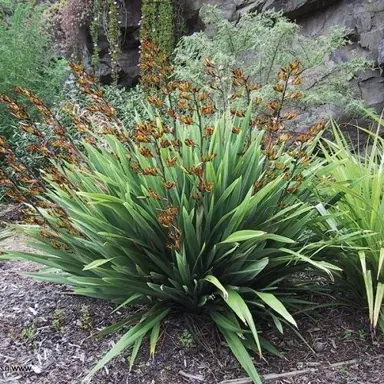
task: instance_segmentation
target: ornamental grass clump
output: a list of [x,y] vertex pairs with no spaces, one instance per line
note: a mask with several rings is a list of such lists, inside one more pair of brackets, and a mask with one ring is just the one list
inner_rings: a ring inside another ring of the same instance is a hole
[[[251,357],[275,350],[260,334],[260,324],[265,321],[275,325],[281,333],[284,325],[297,326],[289,310],[297,308],[301,301],[295,294],[295,287],[285,290],[280,285],[294,274],[311,267],[330,274],[333,266],[315,257],[316,251],[326,244],[311,242],[311,229],[317,219],[310,204],[313,175],[320,163],[312,157],[313,147],[325,124],[321,122],[308,128],[307,132],[296,134],[287,130],[285,124],[289,117],[284,101],[299,91],[287,83],[300,76],[300,62],[294,61],[280,71],[276,79],[276,91],[267,114],[258,117],[253,114],[254,100],[249,92],[249,105],[244,109],[229,106],[225,114],[217,114],[208,90],[201,90],[190,83],[170,80],[171,67],[164,61],[161,68],[155,68],[161,54],[151,42],[144,42],[148,59],[144,63],[146,72],[148,99],[146,116],[138,116],[135,129],[127,131],[117,116],[114,108],[106,103],[95,79],[78,66],[72,66],[78,85],[88,95],[91,104],[82,111],[69,103],[65,108],[81,138],[74,142],[64,127],[32,93],[23,89],[16,89],[37,107],[55,132],[55,141],[44,137],[30,119],[27,112],[6,96],[1,98],[20,122],[20,127],[35,136],[38,143],[31,151],[47,157],[52,163],[38,175],[15,157],[12,149],[2,140],[1,151],[8,161],[1,174],[1,184],[8,188],[8,195],[25,204],[25,225],[15,228],[31,236],[37,253],[10,252],[0,258],[33,260],[49,268],[30,275],[40,280],[71,285],[77,294],[109,300],[121,307],[139,304],[140,312],[104,330],[103,334],[131,327],[90,372],[91,376],[126,348],[132,347],[131,367],[145,336],[149,336],[150,354],[154,354],[163,320],[172,313],[183,312],[210,317],[245,370],[255,383],[261,382]],[[240,70],[232,72],[233,81],[249,89],[255,88]],[[214,63],[207,61],[206,65],[214,69]]]
[[384,139],[377,134],[384,123],[381,119],[367,111],[370,117],[377,121],[378,127],[376,134],[361,128],[363,133],[368,134],[369,138],[364,154],[351,149],[351,144],[342,134],[339,128],[334,123],[333,128],[334,141],[324,140],[322,147],[323,152],[329,165],[319,173],[326,194],[332,197],[331,201],[319,211],[325,216],[332,216],[332,220],[328,222],[328,233],[337,235],[341,234],[345,235],[358,232],[362,234],[347,242],[332,260],[344,272],[335,274],[337,283],[341,284],[343,290],[353,297],[354,302],[367,309],[372,336],[374,336],[378,326],[384,331],[384,166]]

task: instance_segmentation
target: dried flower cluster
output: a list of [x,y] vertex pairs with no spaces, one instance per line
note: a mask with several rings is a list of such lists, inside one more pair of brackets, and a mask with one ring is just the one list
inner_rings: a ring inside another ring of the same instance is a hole
[[[78,85],[82,92],[88,96],[91,103],[86,110],[80,113],[72,103],[65,103],[62,111],[72,118],[73,127],[77,132],[80,139],[75,142],[68,131],[57,118],[55,114],[32,92],[23,88],[15,88],[14,92],[19,95],[24,96],[40,114],[42,118],[42,123],[35,123],[25,108],[19,103],[7,96],[0,96],[0,102],[5,104],[12,116],[18,120],[20,130],[34,137],[35,143],[25,147],[31,157],[36,156],[46,159],[45,163],[50,165],[40,171],[32,169],[25,164],[22,158],[16,156],[15,152],[7,143],[4,137],[0,137],[0,153],[3,157],[0,174],[0,184],[6,191],[6,195],[15,202],[26,204],[29,208],[23,211],[23,222],[30,224],[37,224],[42,226],[41,237],[55,239],[60,231],[65,230],[70,234],[80,234],[69,221],[65,211],[49,199],[47,195],[52,182],[60,188],[66,190],[78,190],[66,176],[65,169],[74,165],[79,168],[88,167],[86,160],[81,152],[83,142],[96,146],[95,133],[104,134],[114,134],[122,141],[127,141],[127,136],[122,130],[120,121],[116,118],[114,109],[104,100],[102,91],[97,85],[95,76],[85,72],[81,66],[72,63],[71,67]],[[55,240],[55,248],[66,247]],[[93,131],[93,125],[97,121],[98,131]],[[47,137],[46,131],[52,132],[53,136]]]
[[[256,92],[261,88],[260,84],[252,82],[242,69],[232,70],[232,93],[228,96],[224,78],[221,71],[209,57],[204,60],[205,74],[207,78],[208,89],[198,89],[188,82],[170,80],[173,69],[168,62],[166,55],[162,55],[154,43],[145,41],[143,45],[142,64],[142,84],[153,96],[148,96],[148,102],[152,104],[169,127],[175,127],[175,120],[194,129],[200,129],[200,141],[196,143],[187,137],[183,144],[188,147],[197,147],[200,152],[200,159],[202,163],[199,188],[193,195],[197,197],[199,192],[210,190],[213,186],[203,180],[204,163],[213,159],[216,154],[206,152],[215,129],[210,120],[216,111],[221,111],[215,104],[215,92],[221,93],[225,109],[229,111],[232,118],[237,118],[239,127],[246,116],[248,106],[252,105],[252,111],[256,111],[257,106],[263,101]],[[325,127],[324,120],[309,127],[306,132],[295,132],[294,127],[294,121],[297,117],[294,103],[302,98],[302,92],[298,89],[302,82],[302,69],[299,60],[294,60],[286,67],[281,69],[277,76],[276,82],[273,87],[275,93],[274,97],[266,101],[267,109],[249,120],[248,143],[251,143],[253,130],[262,130],[266,132],[264,139],[265,154],[270,161],[270,166],[263,177],[263,181],[257,180],[254,185],[256,191],[283,171],[286,167],[279,161],[285,152],[301,165],[308,163],[310,159],[306,149],[314,139]],[[285,178],[290,181],[287,191],[293,193],[299,188],[301,181],[299,167],[295,167],[295,175],[285,174]],[[152,141],[139,129],[137,140],[143,143]],[[160,141],[160,147],[170,146],[175,141],[170,138]],[[231,133],[240,135],[240,128],[234,127]]]

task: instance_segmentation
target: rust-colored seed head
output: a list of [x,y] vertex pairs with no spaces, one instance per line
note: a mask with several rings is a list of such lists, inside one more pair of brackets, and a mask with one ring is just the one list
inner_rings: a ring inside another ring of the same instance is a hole
[[165,181],[163,184],[165,188],[169,190],[175,187],[176,185],[176,183],[171,181]]
[[271,110],[272,111],[274,111],[280,108],[281,105],[280,102],[276,101],[273,101],[267,104],[267,108]]
[[279,136],[278,142],[280,143],[284,143],[290,140],[291,136],[288,134],[283,134]]
[[302,78],[300,77],[298,77],[294,79],[291,84],[295,86],[301,85],[302,83]]
[[140,150],[139,151],[141,155],[147,158],[152,158],[153,156],[152,152],[146,147],[142,147],[138,149]]
[[194,147],[195,145],[195,143],[192,139],[188,138],[187,138],[184,143],[185,143],[186,146],[190,147]]
[[192,199],[197,200],[201,197],[200,196],[198,193],[193,193],[192,195]]
[[178,214],[179,211],[177,207],[170,206],[163,210],[161,214],[157,216],[157,221],[158,219],[159,224],[165,228],[169,228]]
[[279,83],[277,85],[276,83],[273,87],[273,88],[275,91],[280,93],[284,91],[284,87],[285,88],[283,84]]
[[290,69],[293,70],[298,69],[300,65],[300,61],[296,59],[292,61],[289,65]]
[[151,167],[147,167],[142,170],[143,175],[154,176],[158,175],[159,173],[159,171],[155,168]]
[[283,114],[283,118],[287,120],[292,120],[296,118],[297,117],[297,113],[288,113],[290,112]]
[[160,200],[160,195],[151,189],[148,189],[148,193],[149,197],[150,197],[156,200]]
[[191,109],[190,105],[188,105],[185,101],[179,100],[178,102],[177,100],[177,105],[180,109],[187,110]]
[[248,85],[248,89],[251,91],[252,91],[260,90],[262,88],[261,84],[257,83],[253,84]]
[[244,110],[240,110],[233,108],[232,107],[231,111],[230,111],[233,116],[241,117],[239,118],[245,117],[245,112]]
[[182,92],[179,94],[179,98],[181,99],[190,100],[191,98],[191,94],[187,92]]
[[209,93],[207,91],[204,91],[200,92],[197,96],[197,100],[201,102],[202,101],[207,100],[209,97]]
[[148,102],[156,106],[157,108],[161,108],[163,104],[162,100],[159,99],[159,98],[151,96],[148,96],[147,98]]
[[169,117],[174,118],[176,118],[176,111],[174,109],[170,108],[168,109],[167,109],[166,113]]
[[236,70],[232,70],[232,74],[233,78],[238,79],[245,79],[246,77],[243,70],[241,69],[234,69]]
[[200,109],[201,114],[206,115],[211,115],[215,112],[215,108],[213,104],[209,104],[205,106],[202,106]]
[[178,87],[181,92],[192,92],[192,87],[190,83],[188,82],[183,82],[179,83]]
[[2,178],[0,180],[0,185],[6,187],[13,187],[13,184],[10,179]]
[[166,161],[167,166],[170,167],[174,166],[176,163],[177,158],[175,157],[171,158],[167,158]]
[[205,126],[204,131],[204,137],[207,138],[213,135],[215,128],[214,126]]
[[192,116],[186,115],[181,115],[180,117],[179,115],[179,120],[185,124],[187,125],[191,125],[193,124],[193,120]]
[[212,60],[208,58],[205,58],[203,63],[205,67],[210,68],[214,68],[215,66],[215,62]]
[[166,139],[162,139],[164,140],[161,140],[160,145],[162,148],[167,148],[172,145],[170,141]]
[[191,174],[201,177],[203,175],[204,171],[202,167],[197,167],[199,166],[195,167],[188,168],[188,172]]
[[137,142],[143,143],[147,143],[150,142],[150,138],[148,136],[141,133],[138,133],[135,138]]

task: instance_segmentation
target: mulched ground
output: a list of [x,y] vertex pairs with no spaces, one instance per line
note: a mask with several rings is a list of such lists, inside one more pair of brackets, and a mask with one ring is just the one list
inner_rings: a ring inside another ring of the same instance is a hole
[[[38,271],[38,265],[27,262],[0,262],[0,366],[19,365],[32,365],[34,373],[0,373],[0,383],[21,384],[80,384],[87,372],[103,354],[119,338],[115,335],[100,340],[90,335],[128,314],[120,312],[111,315],[112,307],[106,302],[72,295],[67,287],[38,282],[24,276],[22,272]],[[384,339],[371,340],[363,314],[354,310],[331,307],[317,311],[314,318],[304,317],[298,319],[299,328],[306,342],[299,339],[291,332],[287,331],[283,338],[273,333],[268,336],[283,353],[284,359],[266,356],[266,361],[257,361],[258,370],[265,376],[265,382],[277,384],[288,383],[304,384],[335,383],[367,384],[384,382]],[[144,350],[130,374],[128,368],[127,355],[119,357],[93,378],[91,382],[97,384],[167,384],[196,383],[247,384],[242,371],[208,323],[203,331],[205,338],[205,347],[198,344],[185,335],[186,324],[183,318],[174,318],[167,321],[155,358],[150,360]],[[0,243],[0,248],[27,250],[24,238],[9,238]],[[57,324],[57,310],[63,311]]]
[[16,223],[20,220],[22,215],[22,211],[24,208],[22,204],[10,204],[8,205],[0,205],[0,227],[5,227],[7,223]]

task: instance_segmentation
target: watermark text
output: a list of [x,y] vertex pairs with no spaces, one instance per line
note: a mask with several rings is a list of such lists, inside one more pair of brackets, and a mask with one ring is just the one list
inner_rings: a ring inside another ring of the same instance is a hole
[[12,373],[19,372],[34,372],[34,370],[32,366],[30,365],[0,365],[0,373],[3,372],[14,372]]

